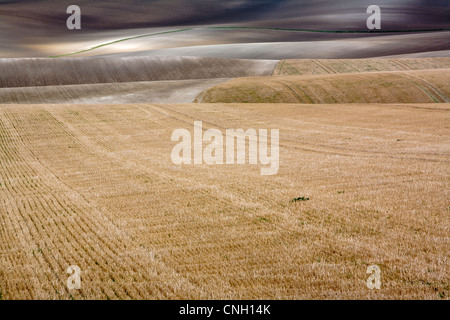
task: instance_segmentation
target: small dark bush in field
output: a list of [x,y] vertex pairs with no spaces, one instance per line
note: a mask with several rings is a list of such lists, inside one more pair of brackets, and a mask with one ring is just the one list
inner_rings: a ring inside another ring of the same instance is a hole
[[291,201],[293,202],[308,201],[311,199],[304,197],[297,197],[299,198],[295,198]]

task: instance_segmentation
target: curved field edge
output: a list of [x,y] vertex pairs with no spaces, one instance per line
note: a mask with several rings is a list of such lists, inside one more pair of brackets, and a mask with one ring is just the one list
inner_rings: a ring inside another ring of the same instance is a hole
[[[256,30],[265,31],[263,30],[274,31],[287,31],[291,32],[314,33],[348,34],[392,34],[415,33],[426,33],[433,32],[450,31],[450,28],[419,29],[415,30],[414,29],[408,30],[330,30],[308,29],[277,28],[261,27],[248,27],[240,26],[242,27],[230,26],[215,26],[211,27],[197,27],[194,29],[200,30],[204,29],[206,30],[210,29],[214,30],[231,30],[235,31]],[[152,33],[127,37],[93,46],[89,48],[83,49],[78,51],[51,56],[48,58],[57,58],[71,56],[88,52],[104,47],[127,41],[161,35],[183,32],[193,30],[193,28],[184,28],[182,29],[178,29]]]
[[381,72],[342,74],[283,76],[238,78],[216,86],[200,94],[194,102],[213,103],[311,103],[315,104],[330,103],[411,103],[450,102],[450,90],[448,86],[450,79],[450,69],[442,69],[438,70],[409,71],[395,72]]

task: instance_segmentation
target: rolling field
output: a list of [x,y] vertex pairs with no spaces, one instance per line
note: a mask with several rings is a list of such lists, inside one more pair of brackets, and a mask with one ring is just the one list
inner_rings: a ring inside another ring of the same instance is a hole
[[318,74],[331,74],[354,73],[379,72],[384,71],[402,71],[421,70],[444,69],[450,68],[450,57],[443,57],[441,58],[419,58],[387,59],[298,59],[284,60],[278,64],[273,74],[279,76],[297,75]]
[[108,83],[87,84],[48,86],[18,87],[20,88],[0,88],[0,103],[35,104],[57,103],[62,104],[75,104],[79,103],[98,104],[110,103],[114,104],[121,103],[188,103],[193,101],[204,91],[229,79],[216,79],[184,80],[162,81],[151,81]]
[[169,2],[161,0],[125,0],[120,2],[79,0],[77,5],[81,6],[86,17],[82,23],[82,32],[68,31],[65,23],[67,7],[73,3],[68,0],[9,0],[0,2],[0,57],[44,57],[73,54],[77,57],[96,55],[122,55],[205,56],[219,58],[261,59],[336,58],[371,58],[384,56],[420,53],[433,56],[450,48],[448,40],[450,31],[448,0],[398,0],[394,3],[390,0],[380,0],[376,3],[387,10],[383,18],[383,31],[393,31],[380,34],[369,33],[366,26],[367,15],[366,11],[371,2],[367,0],[347,0],[338,2],[327,0],[285,0],[281,1],[265,0],[173,0]]
[[[450,176],[449,103],[414,104],[236,104],[0,105],[0,298],[5,299],[267,299],[346,299],[393,298],[449,299],[449,204]],[[262,177],[258,166],[174,166],[169,158],[174,144],[170,139],[173,129],[184,128],[192,131],[194,120],[202,120],[205,128],[275,128],[280,129],[280,171],[273,177]],[[368,265],[379,265],[382,271],[382,289],[373,291],[366,288]],[[66,269],[76,264],[82,269],[82,290],[68,291]],[[308,197],[309,201],[292,202],[297,197]]]
[[[434,70],[378,72],[355,73],[341,74],[284,76],[239,78],[219,84],[201,93],[197,98],[196,102],[217,103],[232,103],[236,102],[255,103],[309,103],[313,104],[330,103],[431,103],[450,103],[450,69],[438,69]],[[331,70],[329,66],[324,66],[324,68]]]
[[449,82],[450,58],[389,59],[299,60],[254,60],[189,57],[118,57],[98,58],[19,59],[0,59],[0,103],[26,104],[49,103],[75,104],[80,103],[96,104],[113,103],[169,103],[214,102],[229,103],[235,102],[260,103],[409,103],[450,102]]
[[279,61],[259,60],[220,59],[195,57],[117,57],[97,58],[21,59],[0,59],[0,103],[32,104],[41,103],[58,103],[67,104],[76,103],[187,103],[191,102],[203,91],[232,78],[250,76],[271,76]]
[[[184,300],[261,300],[450,299],[450,5],[448,0],[378,0],[375,6],[370,0],[176,0],[72,1],[66,0],[0,0],[0,300]],[[371,288],[378,269],[381,280]],[[80,287],[75,281],[81,270]],[[163,311],[177,313],[176,307]]]
[[250,76],[270,76],[279,61],[259,60],[220,59],[195,57],[139,57],[117,58],[100,58],[69,58],[47,59],[43,58],[25,59],[0,59],[0,88],[9,88],[43,86],[113,83],[173,80],[186,80],[220,78],[230,78]]

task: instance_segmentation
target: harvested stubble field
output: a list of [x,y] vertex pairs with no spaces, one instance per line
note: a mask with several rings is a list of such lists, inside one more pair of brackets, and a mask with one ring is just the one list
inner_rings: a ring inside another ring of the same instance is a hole
[[220,78],[230,78],[250,76],[264,76],[271,75],[278,61],[262,60],[225,59],[193,57],[113,57],[106,58],[95,57],[91,58],[62,58],[54,59],[46,58],[0,59],[0,88],[12,88],[42,86],[113,83],[172,80],[186,80]]
[[48,86],[38,86],[14,88],[0,88],[0,103],[17,104],[75,104],[86,103],[91,104],[98,103],[102,104],[109,103],[146,103],[150,102],[157,103],[182,103],[191,102],[196,99],[199,94],[208,89],[229,79],[219,79],[182,80],[166,81],[151,81],[108,83],[87,84]]
[[450,57],[443,57],[441,58],[418,58],[384,59],[300,59],[298,60],[294,59],[284,60],[279,63],[274,71],[274,75],[284,75],[325,74],[357,73],[390,71],[404,71],[419,70],[448,69],[450,66]]
[[337,103],[435,103],[450,103],[450,69],[440,69],[409,71],[370,72],[339,73],[335,70],[335,74],[274,76],[270,78],[264,77],[258,77],[238,78],[215,86],[201,93],[197,98],[196,102],[217,103],[232,103],[236,102],[255,103],[305,103],[317,104],[326,103],[330,104]]
[[[300,104],[70,105],[0,105],[0,291],[2,299],[86,299],[90,298],[109,299],[197,299],[402,298],[449,299],[449,197],[450,153],[449,126],[450,104],[427,104],[366,104],[304,105]],[[192,129],[194,120],[203,120],[204,128],[280,128],[280,171],[276,177],[262,177],[258,166],[174,166],[170,159],[172,130],[179,128]],[[82,290],[68,291],[66,268],[77,264],[82,270]],[[368,265],[380,265],[382,272],[382,289],[373,291],[366,287]],[[291,202],[296,197],[308,197],[309,201]]]
[[85,103],[179,103],[198,102],[299,103],[408,103],[449,102],[450,58],[395,59],[291,60],[276,61],[268,60],[217,59],[193,57],[111,57],[107,58],[45,59],[0,59],[0,103],[19,104],[56,103],[70,104]]

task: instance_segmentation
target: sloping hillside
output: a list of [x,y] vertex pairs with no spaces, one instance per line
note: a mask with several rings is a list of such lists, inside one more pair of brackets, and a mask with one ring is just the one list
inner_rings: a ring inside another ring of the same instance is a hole
[[[381,35],[367,30],[366,22],[369,15],[365,12],[369,6],[374,4],[372,0],[226,0],[129,0],[119,1],[97,0],[79,0],[75,3],[69,0],[9,0],[0,2],[0,57],[46,57],[75,52],[116,39],[130,38],[144,34],[168,32],[181,27],[193,29],[187,34],[179,35],[168,33],[157,39],[138,39],[126,46],[118,46],[103,54],[171,48],[182,48],[186,53],[190,46],[201,46],[219,44],[244,44],[244,48],[240,48],[239,56],[230,56],[235,47],[219,48],[206,48],[210,50],[219,50],[211,53],[214,57],[247,58],[256,54],[255,50],[269,50],[278,51],[281,57],[270,57],[270,59],[309,58],[362,58],[423,52],[449,50],[448,35],[441,32],[421,38],[422,31],[450,30],[448,0],[378,0],[376,4],[382,8],[382,32],[396,31],[382,34],[388,38],[393,37],[395,41],[387,44],[381,52],[370,45],[371,40]],[[308,43],[323,40],[322,47],[329,41],[345,40],[333,55],[318,56],[324,49],[306,57],[302,52],[315,49]],[[74,4],[81,8],[81,30],[74,31],[66,29],[67,7]],[[288,42],[288,47],[270,48],[254,48],[251,43]],[[358,44],[346,40],[367,36],[363,42],[370,42],[360,49]],[[365,48],[367,52],[357,55],[344,55]],[[230,29],[210,30],[204,30],[211,26]],[[220,55],[221,50],[227,50],[227,56]],[[205,48],[193,53],[202,55]],[[396,38],[405,32],[407,37]],[[364,36],[352,32],[365,32]],[[254,52],[245,54],[246,49]],[[267,30],[254,30],[263,27]],[[437,38],[430,42],[429,37]]]
[[47,86],[12,88],[0,88],[0,103],[15,104],[44,104],[48,103],[69,104],[101,104],[108,103],[112,104],[123,103],[190,103],[203,91],[230,79],[204,79],[202,80],[188,80],[137,82],[130,82],[78,85]]
[[328,74],[351,73],[384,71],[426,70],[433,69],[450,68],[450,57],[443,57],[441,58],[420,58],[398,59],[310,59],[294,59],[281,61],[275,70],[273,75],[292,75],[315,74]]
[[126,58],[83,58],[71,59],[67,58],[55,59],[0,59],[0,88],[13,87],[47,86],[60,85],[108,83],[169,80],[176,80],[220,78],[230,78],[250,76],[260,76],[271,75],[278,61],[244,60],[188,57],[130,57]]
[[[214,104],[208,105],[109,104],[105,105],[0,105],[0,291],[5,299],[81,300],[178,299],[206,300],[211,299],[446,299],[449,295],[448,241],[449,235],[450,145],[448,135],[450,105],[289,105]],[[261,176],[259,165],[173,165],[171,134],[180,127],[193,132],[195,120],[201,120],[205,129],[250,128],[278,128],[281,132],[279,149],[281,158],[279,174],[271,179]],[[383,269],[383,290],[367,290],[367,265],[380,264]],[[69,290],[66,285],[69,265],[77,265],[82,272],[82,290]],[[308,197],[309,201],[293,202],[294,197]]]
[[450,102],[450,88],[448,84],[450,80],[450,69],[442,69],[438,70],[407,71],[399,72],[380,72],[326,75],[312,75],[261,77],[239,78],[216,86],[202,93],[196,100],[197,102],[248,103],[370,103],[417,103]]

